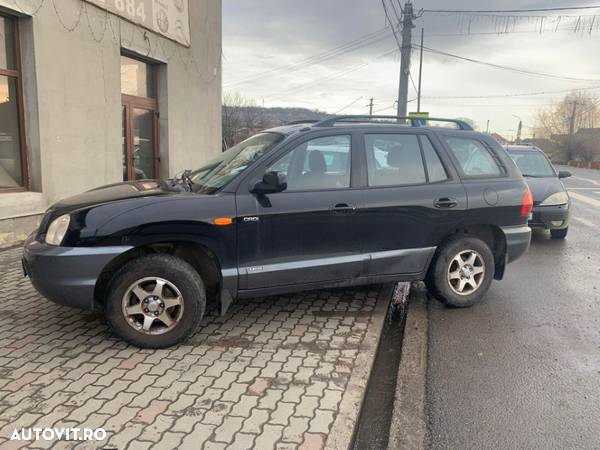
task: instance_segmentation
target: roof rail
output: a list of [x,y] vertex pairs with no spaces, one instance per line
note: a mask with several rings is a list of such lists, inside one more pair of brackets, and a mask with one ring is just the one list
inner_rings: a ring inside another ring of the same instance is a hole
[[402,121],[408,121],[412,127],[422,127],[421,122],[425,121],[428,122],[434,121],[435,122],[445,122],[457,124],[458,129],[468,131],[473,131],[473,128],[469,124],[464,121],[456,119],[436,118],[426,118],[407,116],[398,117],[398,116],[375,115],[371,116],[367,115],[348,115],[346,116],[335,116],[316,122],[314,126],[317,127],[329,127],[333,126],[338,122],[368,122],[374,119],[386,119]]
[[307,119],[305,120],[297,120],[285,123],[284,125],[291,125],[306,124],[317,123],[323,119]]

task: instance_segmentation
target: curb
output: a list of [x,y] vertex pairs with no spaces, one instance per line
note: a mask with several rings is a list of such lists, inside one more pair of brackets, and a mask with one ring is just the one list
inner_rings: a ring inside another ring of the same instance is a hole
[[350,448],[355,428],[361,408],[372,367],[374,363],[378,345],[394,284],[387,284],[382,286],[377,302],[372,314],[372,319],[368,326],[367,332],[355,361],[354,366],[339,408],[339,412],[334,422],[326,442],[325,449],[332,450],[346,450]]
[[426,290],[421,285],[413,283],[406,321],[402,349],[402,354],[397,381],[393,415],[390,427],[388,450],[419,450],[425,448],[427,432],[427,420],[425,411],[426,395],[427,350],[428,346],[428,319]]

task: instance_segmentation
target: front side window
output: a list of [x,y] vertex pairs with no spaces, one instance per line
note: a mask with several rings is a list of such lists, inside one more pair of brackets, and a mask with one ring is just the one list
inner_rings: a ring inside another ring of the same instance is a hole
[[14,19],[0,15],[0,189],[21,189],[26,186],[26,179],[25,175],[26,163],[24,144],[22,140],[21,104],[20,75],[16,43],[17,39],[17,25]]
[[267,169],[267,171],[276,171],[286,174],[287,178],[288,191],[350,188],[350,173],[351,137],[347,135],[338,135],[313,139],[303,143],[293,149]]
[[368,183],[370,187],[421,184],[426,182],[425,168],[417,136],[406,134],[367,134],[365,139],[368,173]]
[[555,176],[555,172],[547,158],[540,152],[531,150],[523,151],[519,151],[509,150],[508,152],[524,176],[529,177],[551,177]]
[[464,175],[475,177],[497,177],[502,175],[502,172],[489,150],[479,141],[471,138],[445,137],[446,141],[459,164]]
[[283,140],[284,136],[276,133],[260,133],[240,143],[224,152],[195,171],[189,176],[193,184],[194,192],[211,193],[217,191],[234,178],[246,170],[250,165],[268,152],[278,143]]

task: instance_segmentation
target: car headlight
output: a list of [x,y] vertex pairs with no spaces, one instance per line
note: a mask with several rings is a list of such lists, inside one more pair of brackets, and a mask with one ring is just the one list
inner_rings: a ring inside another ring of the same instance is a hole
[[546,198],[541,204],[541,206],[547,206],[560,205],[568,203],[569,199],[568,195],[566,192],[562,191],[553,194]]
[[70,222],[70,214],[66,214],[59,217],[52,221],[47,231],[45,240],[47,244],[51,245],[60,246],[65,236],[69,226]]

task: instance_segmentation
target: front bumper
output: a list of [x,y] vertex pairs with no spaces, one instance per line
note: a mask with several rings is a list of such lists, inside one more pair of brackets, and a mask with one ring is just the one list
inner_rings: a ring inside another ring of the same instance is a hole
[[545,206],[534,206],[532,213],[532,218],[529,223],[529,226],[534,228],[557,229],[563,229],[569,226],[569,214],[570,208],[568,203],[563,205]]
[[506,262],[509,263],[517,259],[527,251],[530,245],[531,237],[531,228],[526,225],[520,225],[516,226],[511,226],[501,227],[506,239]]
[[90,310],[94,309],[94,291],[97,280],[102,271],[112,259],[133,247],[127,246],[95,247],[63,247],[51,246],[35,240],[32,234],[25,243],[23,253],[23,267],[26,275],[28,275],[37,291],[50,300],[58,304]]

